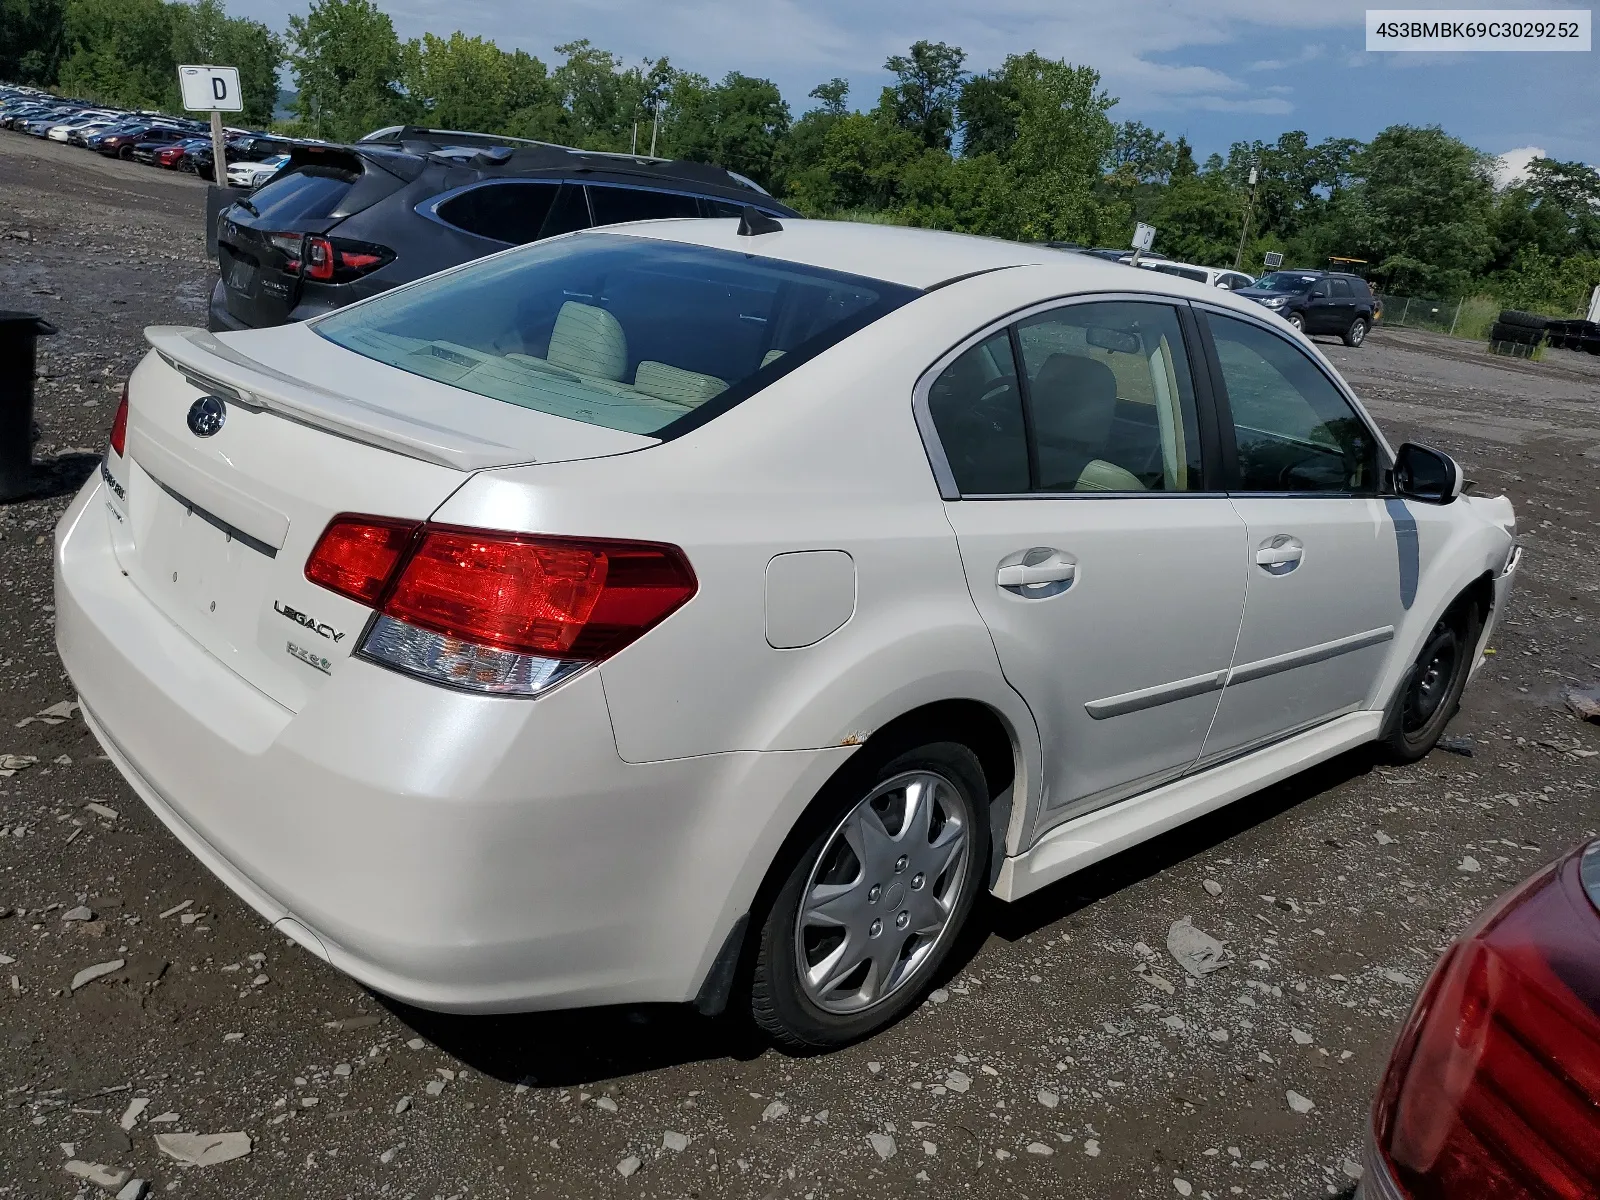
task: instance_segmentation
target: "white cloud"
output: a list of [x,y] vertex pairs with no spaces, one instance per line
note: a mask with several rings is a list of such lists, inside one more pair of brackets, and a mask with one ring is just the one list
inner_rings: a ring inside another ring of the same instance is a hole
[[1493,170],[1494,184],[1497,189],[1502,189],[1526,179],[1532,162],[1536,159],[1546,157],[1545,151],[1541,148],[1529,146],[1510,150],[1498,156]]

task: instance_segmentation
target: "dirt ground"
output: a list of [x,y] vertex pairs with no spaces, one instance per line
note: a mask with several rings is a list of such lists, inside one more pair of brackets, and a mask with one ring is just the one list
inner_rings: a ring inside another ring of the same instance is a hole
[[[1540,364],[1492,359],[1476,344],[1380,328],[1360,350],[1324,345],[1395,441],[1414,436],[1458,455],[1481,491],[1512,495],[1527,547],[1519,590],[1449,736],[1471,742],[1401,770],[1353,753],[1014,906],[991,905],[958,969],[927,1004],[887,1034],[836,1055],[797,1060],[760,1047],[734,1026],[663,1008],[472,1020],[415,1012],[380,1000],[276,935],[197,864],[122,783],[79,720],[27,720],[73,696],[53,650],[49,541],[71,486],[90,472],[147,323],[201,323],[213,273],[201,239],[202,189],[191,181],[0,132],[0,307],[38,311],[62,331],[41,344],[38,456],[56,465],[58,495],[0,507],[0,754],[34,758],[0,779],[0,929],[0,1198],[114,1195],[65,1173],[69,1159],[125,1170],[178,1197],[849,1197],[920,1196],[1306,1198],[1344,1193],[1354,1177],[1371,1095],[1398,1025],[1441,947],[1492,897],[1600,826],[1600,727],[1579,723],[1560,702],[1566,684],[1600,679],[1600,359],[1555,350]],[[1164,952],[1167,927],[1183,915],[1231,945],[1237,962],[1202,982],[1188,979]],[[157,1152],[158,1132],[247,1133],[251,1153],[221,1166],[184,1167]],[[74,992],[68,984],[82,968],[122,958],[124,967]],[[1290,1090],[1314,1102],[1303,1115],[1287,1104]],[[62,919],[83,904],[94,920]]]

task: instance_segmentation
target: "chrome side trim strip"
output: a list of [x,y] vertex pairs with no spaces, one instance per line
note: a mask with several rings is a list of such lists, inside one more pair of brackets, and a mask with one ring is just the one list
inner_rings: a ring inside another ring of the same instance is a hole
[[1392,640],[1394,636],[1393,625],[1371,630],[1302,649],[1236,666],[1227,673],[1227,682],[1230,686],[1317,663]]
[[1205,674],[1088,702],[1084,706],[1091,719],[1100,720],[1142,710],[1221,689],[1228,680],[1229,671],[1221,670]]

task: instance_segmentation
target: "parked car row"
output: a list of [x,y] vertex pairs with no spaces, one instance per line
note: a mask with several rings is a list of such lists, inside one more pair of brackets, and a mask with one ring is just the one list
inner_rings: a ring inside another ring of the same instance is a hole
[[[106,156],[194,174],[209,180],[214,178],[213,151],[208,124],[190,118],[149,111],[130,111],[63,99],[37,89],[0,85],[0,127],[95,151]],[[286,161],[283,156],[295,140],[244,129],[227,128],[224,142],[230,166],[228,182],[254,187],[273,173],[262,168],[268,160]],[[241,166],[240,181],[234,180],[232,166]]]

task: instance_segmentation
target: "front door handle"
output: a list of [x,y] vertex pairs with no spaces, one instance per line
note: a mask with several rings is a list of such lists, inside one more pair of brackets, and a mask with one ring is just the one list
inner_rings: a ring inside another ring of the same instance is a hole
[[1076,578],[1076,563],[1062,551],[1046,547],[1035,547],[1026,551],[1009,556],[997,566],[996,582],[999,587],[1015,595],[1027,598],[1044,598],[1060,594],[1069,588]]
[[1284,575],[1298,567],[1304,558],[1303,544],[1297,539],[1287,535],[1277,535],[1258,548],[1255,554],[1255,562],[1271,575]]

